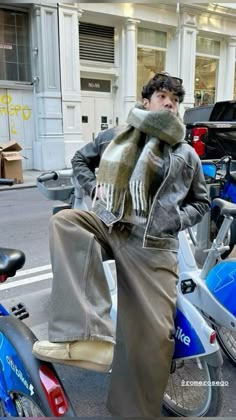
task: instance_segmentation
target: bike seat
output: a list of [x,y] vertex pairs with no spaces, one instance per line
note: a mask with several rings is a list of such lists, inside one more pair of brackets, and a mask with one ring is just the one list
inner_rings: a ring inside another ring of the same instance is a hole
[[219,207],[222,215],[236,215],[236,204],[229,202],[219,198],[215,198],[214,200],[213,198],[213,203]]
[[18,269],[19,269],[24,265],[25,261],[25,255],[22,251],[14,249],[4,248],[0,247],[0,275],[6,275],[9,277],[13,277]]

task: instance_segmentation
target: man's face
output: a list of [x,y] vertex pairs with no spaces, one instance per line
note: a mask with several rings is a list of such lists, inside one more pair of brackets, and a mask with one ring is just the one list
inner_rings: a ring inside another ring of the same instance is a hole
[[145,98],[143,100],[143,104],[144,108],[150,111],[158,111],[164,109],[169,110],[169,111],[174,113],[175,115],[178,112],[179,100],[178,96],[174,93],[170,91],[163,89],[164,90],[156,91],[154,92],[149,100]]

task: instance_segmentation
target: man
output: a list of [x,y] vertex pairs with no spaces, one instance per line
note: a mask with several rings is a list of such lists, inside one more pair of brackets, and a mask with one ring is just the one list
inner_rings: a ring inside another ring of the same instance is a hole
[[[54,277],[52,290],[51,311],[49,326],[49,341],[37,342],[32,351],[40,359],[102,371],[108,371],[113,358],[111,382],[108,400],[108,407],[113,415],[123,416],[156,417],[160,415],[163,396],[169,376],[174,344],[174,321],[176,301],[176,285],[178,278],[178,232],[200,221],[210,207],[200,161],[194,150],[184,140],[184,126],[178,115],[178,108],[184,97],[182,80],[166,74],[157,74],[144,87],[142,93],[142,105],[138,104],[130,111],[126,126],[100,132],[94,143],[89,144],[76,153],[72,160],[74,173],[80,183],[93,199],[93,207],[91,212],[76,210],[65,210],[53,216],[50,227],[50,244],[52,267]],[[110,317],[111,300],[101,261],[101,246],[116,262],[118,285],[118,313],[116,337]],[[95,179],[95,168],[99,166],[98,174]]]

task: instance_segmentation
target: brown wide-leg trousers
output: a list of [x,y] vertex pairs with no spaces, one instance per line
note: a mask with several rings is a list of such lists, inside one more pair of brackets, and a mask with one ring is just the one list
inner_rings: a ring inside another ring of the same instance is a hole
[[[144,228],[127,224],[116,224],[111,231],[94,213],[77,210],[64,210],[52,217],[50,228],[50,247],[53,277],[51,304],[51,314],[49,324],[49,341],[56,342],[82,340],[103,340],[116,343],[108,401],[108,408],[112,414],[125,417],[159,417],[164,391],[167,385],[174,346],[173,331],[176,300],[176,284],[178,276],[177,254],[170,251],[142,247]],[[101,256],[101,246],[115,259],[118,285],[118,314],[116,335],[110,316],[111,299],[103,268]]]

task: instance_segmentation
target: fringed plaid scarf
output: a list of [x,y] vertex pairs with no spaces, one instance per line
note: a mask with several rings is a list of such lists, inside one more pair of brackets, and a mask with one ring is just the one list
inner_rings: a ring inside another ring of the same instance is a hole
[[[102,157],[98,171],[97,178],[97,184],[103,192],[102,198],[106,205],[106,209],[112,213],[115,214],[121,210],[126,196],[125,205],[132,202],[132,208],[137,215],[147,217],[150,205],[150,186],[154,177],[160,166],[160,143],[164,142],[172,146],[184,141],[185,128],[179,117],[167,110],[163,110],[156,112],[146,110],[138,104],[129,113],[127,121],[128,125],[127,128],[113,139],[106,149]],[[144,132],[148,141],[144,144],[142,140]]]

